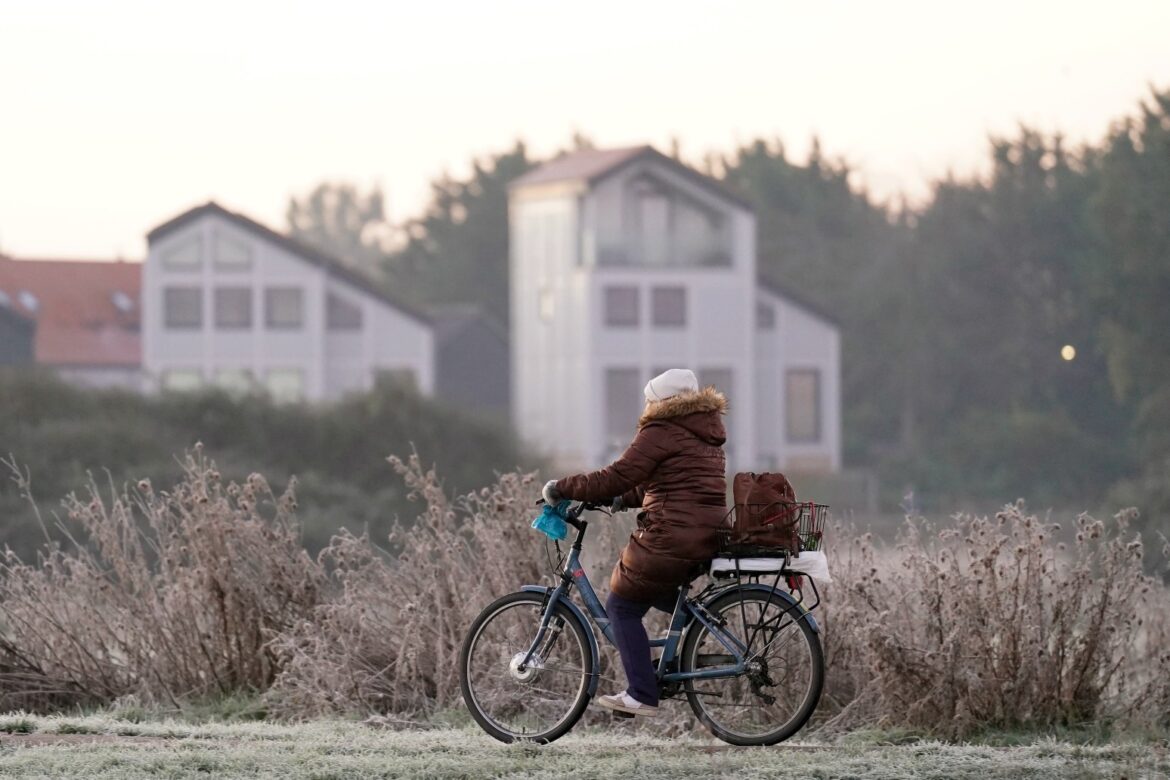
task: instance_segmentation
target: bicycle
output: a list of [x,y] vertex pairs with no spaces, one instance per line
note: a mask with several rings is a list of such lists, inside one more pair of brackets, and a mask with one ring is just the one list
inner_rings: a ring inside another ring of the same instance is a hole
[[[684,695],[697,718],[718,738],[733,745],[772,745],[791,737],[806,724],[819,702],[824,682],[824,660],[818,625],[811,612],[821,601],[814,581],[808,577],[816,601],[806,608],[801,575],[793,570],[791,554],[767,551],[771,557],[716,558],[708,569],[713,581],[693,597],[688,596],[690,584],[681,585],[666,636],[650,641],[662,651],[656,663],[662,700]],[[577,530],[569,551],[553,569],[559,581],[555,586],[527,585],[487,606],[473,622],[464,641],[459,661],[462,695],[474,719],[488,734],[506,743],[523,740],[546,744],[571,731],[596,693],[600,679],[600,655],[596,629],[613,645],[611,625],[579,559],[588,523],[581,515],[602,507],[582,502],[563,512],[564,521]],[[806,522],[820,523],[823,505],[806,504]],[[591,619],[569,597],[575,586]],[[777,587],[782,577],[792,593]]]

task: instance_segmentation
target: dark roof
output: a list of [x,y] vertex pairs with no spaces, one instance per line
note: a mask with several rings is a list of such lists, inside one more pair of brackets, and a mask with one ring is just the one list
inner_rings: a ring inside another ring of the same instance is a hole
[[429,307],[428,314],[434,326],[436,344],[440,344],[463,333],[467,327],[474,327],[488,331],[506,345],[509,340],[505,327],[478,305],[470,303],[456,303]]
[[759,286],[774,295],[785,299],[818,318],[825,321],[839,329],[841,325],[840,319],[826,308],[809,300],[803,293],[795,291],[791,288],[776,282],[761,275],[757,278]]
[[339,258],[270,228],[244,215],[227,210],[212,200],[205,204],[191,209],[152,229],[147,235],[148,243],[152,243],[206,215],[216,215],[224,218],[244,229],[272,242],[312,264],[322,268],[329,274],[362,290],[424,324],[431,325],[429,317],[418,307],[403,301],[363,274],[348,266]]
[[0,287],[12,311],[36,322],[34,345],[36,363],[48,365],[137,366],[141,364],[140,308],[141,263],[120,261],[22,260],[0,257]]
[[715,191],[719,195],[748,210],[753,210],[753,206],[747,198],[732,190],[726,184],[659,152],[649,145],[612,149],[587,149],[563,154],[512,181],[509,188],[515,188],[566,181],[581,181],[592,185],[634,162],[651,160],[668,165],[677,172],[699,185]]

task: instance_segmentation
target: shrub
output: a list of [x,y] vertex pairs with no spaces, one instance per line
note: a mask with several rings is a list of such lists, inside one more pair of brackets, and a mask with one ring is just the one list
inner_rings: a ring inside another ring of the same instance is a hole
[[24,563],[9,550],[0,566],[0,706],[43,710],[75,704],[106,703],[134,693],[146,701],[178,705],[185,699],[267,688],[277,671],[269,640],[309,613],[316,604],[323,575],[300,545],[292,486],[278,498],[255,473],[242,484],[225,484],[198,447],[184,462],[184,479],[170,492],[155,492],[148,481],[106,499],[92,480],[83,495],[70,495],[63,504],[69,519],[81,527],[80,540],[48,545],[35,564]]
[[[529,527],[537,487],[534,474],[504,473],[494,485],[450,502],[433,470],[425,470],[417,454],[406,460],[389,459],[423,509],[416,522],[396,526],[389,541],[398,552],[392,556],[376,547],[368,537],[342,533],[321,553],[320,562],[328,572],[332,597],[273,643],[283,668],[267,698],[275,710],[288,715],[307,716],[341,712],[428,714],[460,701],[458,658],[466,630],[485,605],[525,583],[541,582],[548,575],[548,560]],[[602,531],[599,544],[613,549],[612,535]]]
[[1142,542],[1129,530],[1130,512],[1119,513],[1109,524],[1084,515],[1077,517],[1070,545],[1060,541],[1061,526],[1028,515],[1020,502],[989,518],[956,515],[953,526],[937,532],[922,520],[909,521],[894,555],[883,555],[864,538],[856,538],[840,562],[826,617],[830,664],[828,693],[842,705],[834,725],[876,724],[922,728],[953,737],[986,727],[1044,727],[1113,719],[1164,720],[1170,703],[1170,598],[1164,586],[1142,574]]

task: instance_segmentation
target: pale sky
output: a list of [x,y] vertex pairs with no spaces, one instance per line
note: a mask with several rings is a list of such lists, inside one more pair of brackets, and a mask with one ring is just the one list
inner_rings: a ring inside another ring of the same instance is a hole
[[19,257],[142,258],[148,229],[209,197],[282,230],[287,199],[326,179],[383,186],[396,222],[416,214],[426,202],[429,181],[444,171],[464,173],[471,157],[509,148],[518,136],[538,155],[563,147],[576,129],[606,147],[652,142],[665,152],[678,136],[684,157],[697,160],[707,151],[726,151],[757,136],[780,137],[798,160],[816,133],[827,153],[848,158],[870,190],[884,198],[903,191],[918,199],[948,170],[971,175],[986,160],[988,134],[1010,134],[1021,121],[1080,141],[1101,139],[1111,121],[1133,111],[1152,85],[1170,88],[1170,2],[1155,0],[977,2],[756,2],[532,1],[325,2],[65,0],[0,1],[0,251]]

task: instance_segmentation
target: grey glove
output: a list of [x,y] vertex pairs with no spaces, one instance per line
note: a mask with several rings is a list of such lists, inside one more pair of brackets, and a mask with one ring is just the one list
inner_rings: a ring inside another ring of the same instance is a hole
[[555,486],[557,480],[549,480],[544,486],[542,490],[542,496],[546,504],[555,507],[563,498]]
[[613,498],[611,506],[611,512],[619,512],[625,509],[621,494]]

